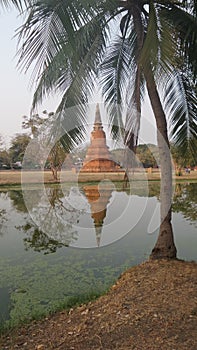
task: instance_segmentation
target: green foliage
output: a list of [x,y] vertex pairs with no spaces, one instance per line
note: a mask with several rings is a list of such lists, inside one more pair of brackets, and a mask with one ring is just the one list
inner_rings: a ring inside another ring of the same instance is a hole
[[11,300],[10,319],[4,323],[13,327],[20,323],[29,321],[33,318],[37,318],[62,308],[70,308],[77,304],[91,300],[105,292],[118,276],[127,266],[118,264],[114,267],[110,266],[106,253],[103,252],[100,256],[103,260],[99,267],[98,261],[99,257],[90,260],[88,264],[84,254],[69,254],[66,259],[60,256],[54,259],[48,259],[37,256],[32,262],[29,261],[25,267],[21,256],[21,262],[14,266],[11,260],[1,259],[1,267],[0,271],[1,277],[1,286],[5,285],[9,286]]
[[9,152],[5,149],[3,150],[1,150],[0,153],[0,167],[3,165],[5,165],[9,167],[10,165],[10,163],[11,161]]
[[153,145],[140,145],[137,147],[136,154],[139,160],[143,165],[145,168],[150,167],[158,167],[159,165],[158,161],[159,159],[159,154],[157,146]]
[[[28,8],[28,1],[23,4],[27,6],[26,20],[18,33],[21,46],[19,50],[19,66],[25,70],[34,65],[33,80],[38,82],[33,101],[33,107],[47,96],[54,92],[60,92],[62,99],[55,115],[56,122],[65,132],[60,140],[67,152],[83,139],[85,131],[86,102],[94,90],[95,82],[101,82],[104,98],[110,113],[109,120],[114,138],[123,138],[127,146],[131,148],[136,146],[140,126],[141,112],[141,104],[144,93],[145,75],[147,81],[153,72],[158,89],[160,82],[164,101],[163,107],[170,120],[173,141],[183,149],[187,148],[194,152],[196,133],[196,77],[197,67],[196,60],[197,54],[196,50],[197,34],[196,9],[195,1],[143,1],[132,1],[128,3],[109,1],[87,2],[83,0],[62,2],[45,0],[32,2]],[[21,5],[20,1],[5,1],[1,4],[9,4]],[[75,107],[74,113],[69,112],[71,107]],[[123,105],[127,107],[123,112]]]
[[2,136],[0,134],[0,167],[1,169],[2,165],[10,166],[10,156],[8,150],[6,149],[5,142]]
[[[176,166],[180,168],[187,167],[193,167],[197,165],[197,154],[191,150],[187,148],[184,149],[184,148],[171,144],[171,149],[172,157],[174,161]],[[194,143],[196,149],[197,147],[197,141],[195,138]]]
[[[164,101],[163,107],[170,118],[175,141],[194,149],[192,137],[196,138],[195,88],[196,80],[196,42],[197,38],[196,11],[195,1],[145,1],[117,2],[111,1],[99,1],[95,2],[77,1],[57,2],[45,0],[34,2],[27,10],[26,21],[18,32],[21,45],[19,52],[19,66],[26,69],[34,65],[33,80],[38,82],[33,101],[33,107],[47,96],[54,92],[60,92],[62,99],[56,113],[56,120],[61,127],[69,132],[64,134],[64,146],[70,149],[84,137],[85,125],[86,102],[94,90],[95,82],[100,82],[104,98],[110,112],[109,123],[112,128],[112,133],[115,138],[122,137],[129,148],[136,146],[140,126],[141,112],[141,104],[144,93],[145,75],[148,80],[153,72],[157,87],[161,82]],[[75,105],[75,112],[71,117],[69,109]],[[124,104],[127,110],[122,110]]]
[[39,130],[42,125],[46,122],[46,118],[42,117],[41,117],[37,114],[33,114],[35,115],[32,115],[28,118],[27,116],[23,116],[22,128],[26,129],[30,129],[31,130],[30,135],[34,137],[38,136]]
[[11,145],[9,149],[9,153],[11,158],[12,163],[14,163],[18,161],[22,161],[27,147],[31,139],[27,134],[17,134],[16,136],[12,138],[11,143]]
[[60,170],[63,163],[66,157],[66,153],[63,146],[62,145],[60,141],[57,141],[53,147],[52,148],[49,154],[48,159],[48,160],[51,165],[59,170]]
[[[141,144],[136,147],[136,156],[134,161],[133,162],[133,167],[135,167],[142,166],[146,168],[149,167],[158,167],[159,163],[159,154],[158,147],[155,145],[151,144],[145,145],[147,144]],[[114,160],[118,162],[122,165],[122,164],[124,157],[125,149],[116,149],[111,151]]]
[[[65,137],[60,138],[60,140],[56,140],[55,136],[52,131],[51,133],[50,126],[54,124],[55,114],[52,112],[49,113],[45,110],[42,117],[37,114],[32,115],[28,118],[27,116],[23,116],[24,120],[21,126],[25,129],[31,129],[30,133],[32,138],[34,139],[36,143],[43,143],[44,147],[50,146],[49,153],[45,163],[45,167],[50,167],[55,180],[57,180],[57,171],[60,170],[62,165],[65,160],[66,156],[66,150],[68,151],[69,148],[67,144],[65,144]],[[33,141],[31,144],[32,156],[30,149],[27,154],[30,155],[30,158],[34,159],[37,154]],[[26,168],[28,160],[26,157]],[[37,162],[39,166],[39,159]],[[44,141],[46,137],[47,141]]]
[[197,123],[197,104],[196,106],[197,95],[196,82],[192,82],[192,74],[183,67],[183,69],[180,73],[176,72],[173,75],[173,80],[171,80],[167,83],[165,93],[165,99],[164,99],[166,111],[170,119],[170,137],[171,141],[175,146],[179,148],[180,153],[190,155],[195,158],[196,156],[196,151],[197,129],[196,127]]
[[28,0],[0,0],[0,4],[4,7],[8,9],[13,5],[21,12],[23,11],[24,7],[26,7],[32,2]]
[[176,212],[181,212],[186,219],[192,221],[193,221],[195,225],[197,221],[197,195],[196,184],[191,183],[189,184],[176,184],[174,197],[173,202],[173,211]]

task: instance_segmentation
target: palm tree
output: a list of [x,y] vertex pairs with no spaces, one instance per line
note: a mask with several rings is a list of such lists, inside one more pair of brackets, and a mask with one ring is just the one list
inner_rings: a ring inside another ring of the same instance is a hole
[[14,5],[21,13],[23,10],[23,8],[27,7],[30,4],[31,0],[0,0],[0,3],[2,7],[6,8],[10,8]]
[[[167,116],[170,115],[171,131],[174,137],[174,142],[183,148],[192,148],[192,143],[196,136],[196,124],[197,116],[195,103],[196,99],[196,83],[197,31],[196,18],[197,6],[194,0],[189,1],[181,0],[134,0],[83,1],[44,0],[34,2],[27,10],[27,18],[23,26],[19,31],[19,39],[22,44],[19,53],[19,67],[27,69],[35,62],[34,77],[38,83],[34,95],[33,106],[53,91],[60,91],[62,95],[62,100],[57,110],[57,115],[60,120],[64,114],[65,120],[69,122],[69,117],[66,113],[68,107],[77,106],[74,125],[78,126],[72,136],[75,140],[80,131],[81,119],[84,114],[86,100],[93,90],[95,80],[101,83],[104,99],[109,111],[109,121],[112,126],[112,133],[116,138],[123,124],[121,113],[123,106],[127,106],[126,120],[124,124],[124,140],[127,147],[135,150],[137,143],[141,117],[141,104],[146,87],[156,121],[161,170],[161,221],[160,230],[157,242],[151,254],[151,258],[176,258],[176,248],[174,242],[171,221],[172,172],[167,125]],[[114,104],[118,105],[118,109],[114,108]]]

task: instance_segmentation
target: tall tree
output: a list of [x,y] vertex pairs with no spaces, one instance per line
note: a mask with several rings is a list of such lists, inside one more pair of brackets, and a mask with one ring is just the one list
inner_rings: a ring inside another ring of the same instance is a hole
[[[70,119],[67,111],[67,107],[76,106],[75,123],[79,127],[85,109],[84,103],[93,90],[95,79],[99,78],[102,86],[104,98],[110,114],[109,121],[112,126],[112,133],[117,137],[120,129],[116,126],[123,126],[121,115],[123,104],[127,106],[124,137],[126,146],[130,149],[135,149],[137,144],[141,118],[141,104],[146,85],[156,122],[161,171],[161,222],[158,240],[151,254],[151,258],[176,257],[176,248],[174,244],[171,220],[172,173],[166,117],[169,113],[175,140],[181,147],[193,148],[192,142],[196,137],[196,124],[197,116],[195,103],[196,99],[196,78],[197,66],[196,62],[197,48],[196,1],[174,0],[134,0],[121,1],[114,0],[102,1],[80,1],[44,0],[34,2],[27,12],[27,19],[18,34],[22,44],[20,53],[19,66],[28,69],[30,65],[36,63],[33,77],[37,79],[37,87],[34,96],[33,106],[53,91],[62,91],[62,100],[57,110],[57,115],[61,121],[63,114],[68,126]],[[71,135],[76,140],[79,129]],[[162,87],[162,93],[159,93],[159,87]]]
[[5,142],[3,137],[0,134],[0,168],[3,167],[10,167],[10,157],[9,153],[6,148]]
[[[177,168],[181,170],[182,168],[187,167],[193,167],[197,165],[197,153],[194,154],[194,153],[189,150],[191,149],[182,149],[181,147],[175,146],[172,143],[171,145],[171,151],[173,159]],[[194,142],[195,148],[196,150],[197,148],[197,138]]]
[[26,129],[30,129],[30,133],[32,137],[36,137],[38,136],[40,127],[42,126],[45,121],[46,123],[46,119],[41,117],[37,114],[34,114],[29,117],[27,116],[23,116],[22,128]]
[[18,161],[22,162],[25,152],[26,149],[31,139],[29,135],[25,134],[17,134],[12,138],[11,143],[11,145],[9,149],[9,153],[11,158],[12,163],[18,162]]
[[[34,114],[28,118],[27,115],[23,117],[24,121],[22,123],[22,127],[25,129],[31,129],[30,133],[33,138],[39,143],[44,141],[43,147],[50,146],[51,137],[49,137],[47,143],[45,139],[45,135],[43,141],[43,130],[46,132],[47,127],[52,123],[54,116],[53,112],[48,113],[45,109],[43,112],[44,117],[39,116],[38,114]],[[50,148],[49,153],[46,160],[46,163],[49,163],[52,174],[55,181],[58,181],[58,171],[61,170],[62,164],[64,163],[66,156],[66,151],[63,146],[63,142],[62,144],[59,139],[54,143],[52,140],[52,145]],[[35,153],[37,153],[34,147],[34,143],[32,143],[32,154],[28,150],[28,155],[33,158]],[[42,159],[40,159],[40,160],[42,164]]]

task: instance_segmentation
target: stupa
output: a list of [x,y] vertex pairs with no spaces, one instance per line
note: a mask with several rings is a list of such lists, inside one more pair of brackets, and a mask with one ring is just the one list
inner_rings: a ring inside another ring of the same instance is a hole
[[106,143],[106,135],[103,129],[100,112],[99,108],[99,104],[97,104],[96,107],[95,121],[94,122],[93,131],[91,132],[90,145],[87,151],[86,157],[85,157],[82,168],[81,167],[80,173],[84,173],[84,172],[88,173],[111,172],[123,171],[118,163],[113,160],[110,152],[108,147]]

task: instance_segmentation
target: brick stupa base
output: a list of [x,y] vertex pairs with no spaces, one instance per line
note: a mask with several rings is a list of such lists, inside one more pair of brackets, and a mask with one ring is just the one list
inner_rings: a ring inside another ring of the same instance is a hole
[[94,159],[84,164],[83,169],[82,167],[81,172],[94,172],[111,172],[118,171],[121,169],[119,165],[114,161],[111,159],[101,158],[97,158],[99,159]]

